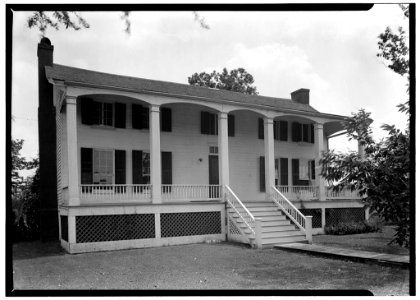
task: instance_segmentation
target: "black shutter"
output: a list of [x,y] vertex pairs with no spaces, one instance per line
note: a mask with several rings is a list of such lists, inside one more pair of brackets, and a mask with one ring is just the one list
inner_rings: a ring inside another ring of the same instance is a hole
[[162,179],[162,184],[172,184],[172,153],[170,152],[163,152],[161,153],[162,165],[162,175],[161,181]]
[[104,105],[100,102],[94,101],[92,101],[92,110],[91,121],[92,125],[98,125],[103,124],[102,119],[102,105]]
[[149,107],[143,106],[142,105],[141,112],[141,129],[149,129]]
[[288,122],[286,121],[280,121],[280,140],[283,141],[287,141],[288,139]]
[[137,150],[133,150],[132,153],[132,168],[133,184],[143,184],[142,164],[142,151]]
[[235,136],[235,119],[234,115],[228,115],[228,136],[232,136],[231,137]]
[[260,192],[265,192],[265,158],[264,156],[260,156],[259,160],[260,164],[259,168],[260,180]]
[[258,118],[258,138],[260,139],[264,139],[264,122],[262,118]]
[[301,124],[297,122],[293,122],[292,125],[292,141],[294,142],[298,142],[302,141],[302,124]]
[[288,158],[280,158],[280,185],[284,185],[287,186],[288,184]]
[[292,159],[292,185],[300,185],[299,174],[299,159]]
[[93,152],[92,148],[81,148],[81,184],[92,184],[93,182],[93,171],[92,158]]
[[136,104],[132,104],[132,128],[137,129],[142,129],[141,123],[142,113],[142,105]]
[[169,132],[173,131],[170,129],[172,128],[171,124],[172,122],[171,113],[171,109],[166,107],[162,107],[161,110],[161,131]]
[[209,134],[209,113],[204,111],[202,111],[201,114],[201,134]]
[[302,124],[303,135],[303,139],[301,139],[305,142],[309,142],[309,124]]
[[311,177],[314,181],[315,179],[315,160],[311,160],[313,161],[310,161],[311,165],[311,169],[310,167],[311,173]]
[[126,184],[126,151],[124,150],[115,150],[115,184]]
[[273,134],[274,140],[279,140],[279,121],[273,121]]
[[126,104],[122,103],[115,103],[115,127],[118,128],[126,128]]
[[81,118],[82,124],[88,125],[92,125],[92,117],[94,112],[93,109],[93,100],[89,98],[82,98],[81,101]]
[[314,126],[312,123],[310,126],[310,143],[314,143]]

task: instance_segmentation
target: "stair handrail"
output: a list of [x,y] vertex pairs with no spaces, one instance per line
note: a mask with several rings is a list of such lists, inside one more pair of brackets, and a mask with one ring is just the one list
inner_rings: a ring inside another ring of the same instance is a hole
[[[225,185],[226,195],[226,200],[230,207],[234,209],[234,210],[243,221],[253,234],[255,237],[255,218],[252,214],[245,206],[231,189],[228,185]],[[237,208],[238,205],[245,212],[243,215]],[[251,225],[253,224],[254,226]]]
[[272,192],[273,190],[272,197],[271,197],[274,203],[293,221],[301,230],[306,231],[306,220],[307,218],[294,206],[292,202],[287,199],[276,187],[272,186]]

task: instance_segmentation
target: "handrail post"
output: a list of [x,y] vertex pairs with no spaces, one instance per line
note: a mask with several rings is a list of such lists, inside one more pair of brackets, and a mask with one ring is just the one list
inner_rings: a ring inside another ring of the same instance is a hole
[[309,244],[312,244],[312,216],[305,216],[305,228],[306,238]]
[[262,219],[260,218],[255,218],[255,240],[257,248],[261,249],[262,247],[262,225],[261,223]]

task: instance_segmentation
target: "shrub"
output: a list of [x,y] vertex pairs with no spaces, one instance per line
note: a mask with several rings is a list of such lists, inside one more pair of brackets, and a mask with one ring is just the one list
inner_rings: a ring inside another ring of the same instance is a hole
[[380,231],[382,227],[382,223],[377,220],[368,220],[370,221],[349,222],[345,223],[341,222],[336,224],[330,225],[325,227],[325,233],[332,235],[338,235],[357,234],[362,233],[375,232]]

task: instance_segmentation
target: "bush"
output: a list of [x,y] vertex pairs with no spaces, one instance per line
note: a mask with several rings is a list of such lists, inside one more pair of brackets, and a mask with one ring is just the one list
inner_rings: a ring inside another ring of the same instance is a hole
[[382,227],[382,223],[377,220],[368,220],[370,221],[349,222],[345,223],[341,222],[336,224],[330,225],[325,227],[325,233],[332,235],[341,235],[354,234],[374,232],[380,231]]

